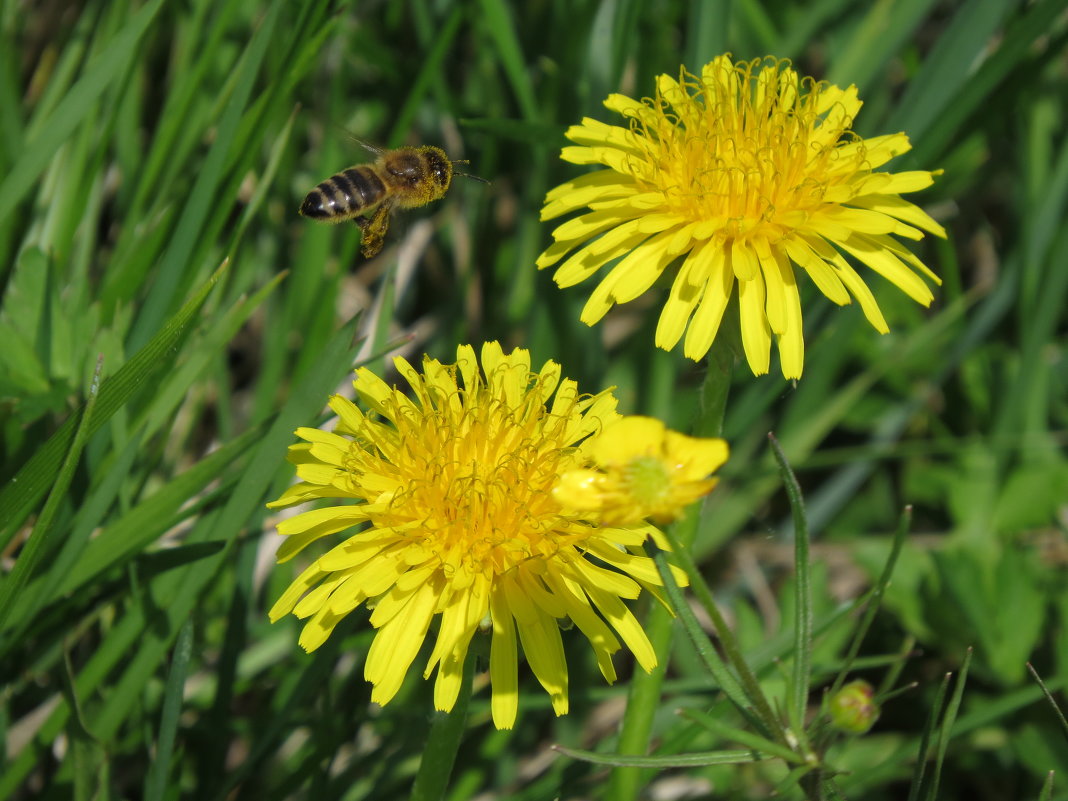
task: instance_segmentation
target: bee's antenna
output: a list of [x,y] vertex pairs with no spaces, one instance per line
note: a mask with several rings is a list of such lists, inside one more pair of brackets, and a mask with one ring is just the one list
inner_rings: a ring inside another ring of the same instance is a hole
[[[453,175],[456,176],[464,177],[484,183],[489,185],[491,182],[481,177],[466,173],[454,171]],[[470,160],[456,160],[451,162],[452,165],[465,164],[469,164]]]

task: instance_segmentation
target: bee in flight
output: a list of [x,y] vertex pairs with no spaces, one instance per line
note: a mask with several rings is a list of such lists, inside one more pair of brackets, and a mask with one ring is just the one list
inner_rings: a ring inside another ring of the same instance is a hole
[[314,220],[336,223],[352,219],[362,230],[361,254],[367,259],[374,256],[382,249],[392,210],[420,207],[444,197],[455,174],[481,181],[484,179],[454,171],[454,165],[468,163],[464,161],[451,161],[442,149],[433,146],[409,147],[385,150],[360,141],[362,145],[377,157],[373,163],[350,167],[321,182],[307,194],[299,210],[301,215]]

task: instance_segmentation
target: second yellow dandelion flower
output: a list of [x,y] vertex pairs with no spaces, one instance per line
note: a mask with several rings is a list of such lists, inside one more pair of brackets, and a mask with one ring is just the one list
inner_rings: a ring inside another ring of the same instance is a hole
[[685,334],[684,355],[696,360],[705,356],[718,332],[726,305],[737,287],[742,345],[753,373],[768,373],[772,340],[777,342],[784,376],[797,379],[803,371],[804,347],[797,267],[832,301],[842,306],[855,297],[869,322],[882,334],[889,330],[872,292],[846,255],[874,270],[924,306],[934,298],[922,277],[939,284],[938,277],[894,237],[919,240],[925,231],[944,237],[945,230],[921,209],[899,196],[931,186],[935,171],[875,172],[876,168],[911,148],[905,133],[862,139],[850,131],[861,104],[855,87],[842,88],[800,77],[788,62],[769,59],[734,64],[726,54],[707,64],[699,75],[659,76],[654,97],[639,101],[616,93],[604,105],[629,120],[628,128],[586,119],[566,133],[576,145],[564,148],[562,158],[576,164],[605,166],[550,190],[541,215],[545,221],[583,208],[588,210],[554,229],[554,243],[537,259],[539,269],[559,264],[553,279],[563,288],[578,284],[615,261],[586,304],[580,319],[593,326],[612,306],[641,296],[677,258],[681,260],[658,323],[656,345],[670,351]]

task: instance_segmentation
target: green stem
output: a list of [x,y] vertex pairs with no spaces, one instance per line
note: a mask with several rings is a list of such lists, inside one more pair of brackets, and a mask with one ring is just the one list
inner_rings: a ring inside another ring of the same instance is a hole
[[464,665],[459,695],[451,711],[434,713],[426,745],[410,797],[410,801],[440,801],[444,799],[463,735],[472,688],[475,663],[480,652],[479,643],[483,638],[476,634],[475,640],[468,649]]
[[773,434],[769,434],[769,439],[789,499],[794,527],[795,579],[795,618],[794,622],[795,642],[793,660],[792,696],[789,710],[796,735],[802,738],[811,677],[812,630],[813,623],[812,598],[810,583],[809,532],[800,486],[781,446]]
[[760,722],[764,726],[764,735],[782,744],[788,744],[788,738],[762,689],[756,676],[745,660],[741,647],[712,597],[710,589],[704,581],[690,555],[688,548],[676,535],[675,531],[670,530],[665,533],[672,548],[672,556],[689,577],[691,586],[711,620],[713,627],[724,653],[724,661],[731,667]]
[[[661,690],[673,635],[673,616],[660,605],[652,605],[646,620],[645,630],[658,658],[658,665],[649,675],[637,670],[631,681],[626,709],[616,750],[618,754],[643,755],[648,751],[654,717],[661,704]],[[698,415],[693,426],[695,436],[717,436],[721,434],[736,350],[733,343],[722,328],[708,353],[708,369],[702,389]],[[614,801],[633,801],[638,795],[645,775],[640,768],[629,767],[616,769],[611,775],[605,797]],[[691,546],[696,535],[700,516],[699,509],[695,504],[675,525],[675,538],[686,548]]]
[[[654,718],[659,705],[666,664],[666,656],[670,651],[672,636],[671,616],[661,605],[650,607],[645,626],[651,644],[658,656],[658,664],[651,672],[635,671],[629,686],[627,705],[624,715],[616,752],[625,755],[646,755]],[[606,798],[616,801],[631,801],[637,797],[643,782],[644,770],[634,767],[621,767],[611,772]]]
[[692,435],[700,437],[718,437],[722,435],[726,406],[729,394],[731,376],[737,356],[733,342],[728,341],[721,335],[714,343],[708,354],[708,369],[701,390],[701,397],[697,415],[692,427]]
[[[795,602],[793,672],[788,710],[795,736],[799,740],[798,753],[808,751],[807,738],[804,728],[811,673],[812,635],[813,619],[810,580],[809,533],[800,486],[777,439],[770,433],[769,438],[789,500],[794,524],[795,582]],[[799,778],[799,785],[810,801],[823,801],[824,771],[819,766]]]

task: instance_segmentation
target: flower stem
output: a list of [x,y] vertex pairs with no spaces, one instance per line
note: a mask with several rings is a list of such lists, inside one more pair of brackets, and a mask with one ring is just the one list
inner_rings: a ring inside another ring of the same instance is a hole
[[[410,797],[410,801],[440,801],[444,799],[463,735],[474,675],[474,667],[480,650],[474,642],[467,650],[459,695],[450,712],[434,712],[430,730],[418,772],[415,779]],[[476,635],[476,641],[483,639]]]
[[769,438],[789,500],[794,524],[795,580],[794,627],[795,641],[793,659],[792,696],[788,708],[795,733],[800,737],[803,732],[811,678],[812,634],[813,619],[810,577],[809,532],[800,486],[780,444],[773,434],[768,434]]
[[[708,353],[708,361],[707,372],[701,390],[701,394],[697,417],[694,421],[692,435],[700,437],[718,437],[722,435],[726,406],[729,394],[731,376],[737,359],[736,336],[725,336],[725,332],[721,330]],[[730,312],[735,303],[729,303],[725,315]]]
[[[617,746],[617,754],[642,755],[647,752],[655,713],[661,707],[661,692],[666,664],[670,654],[673,631],[673,616],[659,604],[649,608],[645,629],[658,657],[658,666],[648,674],[636,670],[629,687],[628,701]],[[719,436],[722,430],[731,375],[736,358],[736,344],[724,335],[730,326],[724,325],[709,351],[706,377],[702,388],[698,414],[693,426],[695,436]],[[638,767],[617,768],[611,775],[606,796],[610,801],[631,801],[637,797],[643,781],[643,771]],[[690,547],[696,535],[700,514],[698,506],[693,506],[674,526],[674,534],[684,547]]]
[[[733,670],[733,676],[739,684],[753,710],[765,736],[783,745],[788,744],[788,739],[753,671],[745,660],[741,647],[712,598],[711,592],[690,556],[687,547],[682,544],[674,531],[668,531],[667,535],[677,562],[689,576],[692,590],[696,595],[711,620],[713,628],[723,650],[724,660]],[[739,705],[740,712],[747,713],[746,705]],[[679,613],[690,615],[689,610],[679,609]],[[664,578],[665,583],[671,580],[669,572]]]

